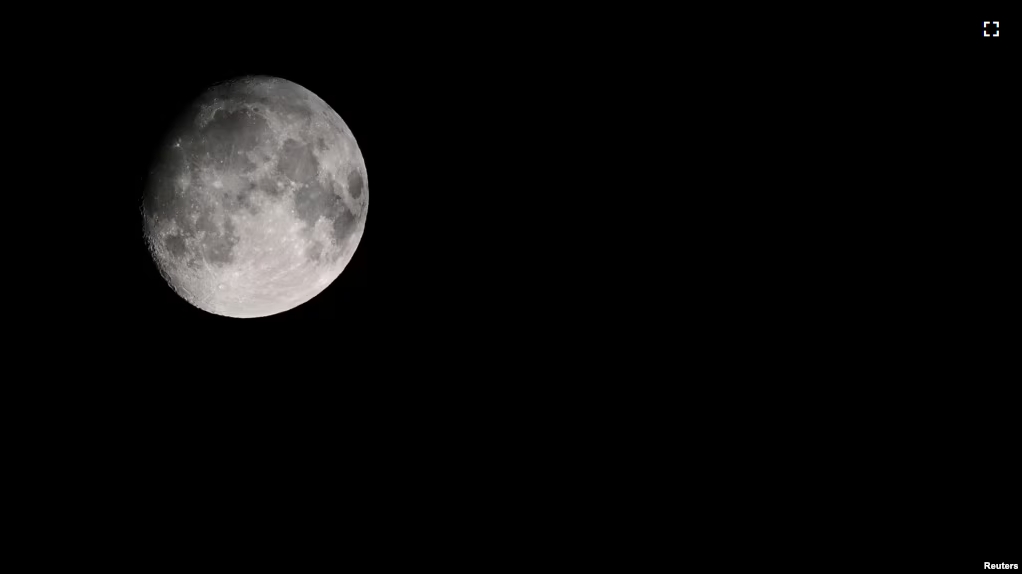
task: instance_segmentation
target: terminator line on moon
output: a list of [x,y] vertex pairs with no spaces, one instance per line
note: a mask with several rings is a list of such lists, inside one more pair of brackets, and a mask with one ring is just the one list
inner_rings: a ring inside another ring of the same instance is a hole
[[157,154],[144,192],[143,211],[146,240],[157,265],[168,284],[189,303],[211,313],[237,318],[263,317],[287,311],[317,296],[341,274],[357,248],[364,231],[368,207],[368,190],[365,163],[354,137],[340,116],[315,94],[293,82],[271,77],[245,77],[213,86],[197,98],[173,126]]

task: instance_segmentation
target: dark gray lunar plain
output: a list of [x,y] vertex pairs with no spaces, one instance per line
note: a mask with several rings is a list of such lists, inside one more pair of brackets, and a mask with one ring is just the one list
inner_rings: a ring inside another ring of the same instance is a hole
[[352,134],[340,116],[318,97],[295,83],[272,77],[245,77],[214,86],[199,97],[180,117],[159,150],[147,183],[143,203],[146,242],[164,278],[176,292],[195,307],[220,315],[243,318],[268,316],[294,308],[318,295],[341,274],[358,246],[364,230],[368,207],[367,176],[363,158]]

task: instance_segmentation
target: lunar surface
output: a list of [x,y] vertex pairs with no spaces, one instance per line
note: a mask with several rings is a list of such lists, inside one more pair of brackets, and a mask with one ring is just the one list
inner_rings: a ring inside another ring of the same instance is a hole
[[210,313],[237,318],[261,317],[288,311],[318,295],[340,275],[354,254],[364,231],[368,206],[367,172],[356,140],[340,116],[316,95],[295,83],[272,77],[245,77],[213,86],[188,107],[168,133],[151,168],[143,200],[145,235],[151,253],[166,282],[187,302]]

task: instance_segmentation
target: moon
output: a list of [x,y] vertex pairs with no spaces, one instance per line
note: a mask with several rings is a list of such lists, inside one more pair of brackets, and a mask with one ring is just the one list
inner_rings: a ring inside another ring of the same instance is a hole
[[302,86],[279,78],[249,75],[212,86],[187,107],[169,129],[154,158],[145,187],[142,205],[146,243],[161,274],[174,291],[193,306],[216,315],[239,318],[265,317],[293,309],[321,293],[342,273],[354,254],[364,232],[368,209],[368,180],[364,161],[355,138],[343,120],[327,103]]

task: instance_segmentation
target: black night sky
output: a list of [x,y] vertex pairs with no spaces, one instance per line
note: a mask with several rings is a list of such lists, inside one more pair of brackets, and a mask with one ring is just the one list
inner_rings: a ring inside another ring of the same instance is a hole
[[[139,432],[150,418],[173,430],[194,422],[239,429],[238,440],[271,434],[267,420],[306,437],[358,437],[361,447],[410,465],[391,477],[466,464],[476,482],[542,463],[563,498],[610,473],[635,475],[576,498],[599,504],[609,492],[643,495],[656,480],[671,482],[670,494],[636,502],[703,534],[681,557],[710,565],[752,554],[774,558],[742,563],[764,568],[805,562],[807,548],[875,570],[931,565],[969,573],[985,562],[1020,562],[1020,388],[1014,377],[1015,210],[1019,200],[1020,5],[1012,11],[812,14],[772,7],[652,14],[618,9],[555,15],[511,10],[489,14],[434,9],[371,18],[335,8],[272,20],[250,12],[197,20],[160,13],[126,21],[124,15],[87,10],[26,25],[26,39],[5,38],[8,197],[6,237],[10,378],[45,406],[54,401],[86,430],[99,418],[133,413],[121,434]],[[194,309],[165,284],[145,247],[139,203],[152,153],[176,113],[211,83],[249,74],[277,76],[302,85],[325,100],[349,125],[365,158],[371,199],[365,234],[347,269],[325,292],[293,310],[263,319],[229,319]],[[785,545],[743,552],[795,522],[803,526]],[[999,38],[983,38],[983,21],[1000,21]]]

